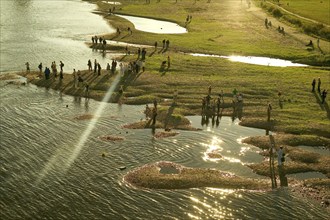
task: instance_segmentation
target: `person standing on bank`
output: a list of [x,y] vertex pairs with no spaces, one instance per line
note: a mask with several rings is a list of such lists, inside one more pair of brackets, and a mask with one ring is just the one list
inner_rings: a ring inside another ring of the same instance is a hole
[[63,71],[64,64],[61,60],[59,65],[60,67],[60,71],[64,72]]
[[321,80],[322,79],[318,78],[318,86],[317,84],[318,93],[321,93]]
[[315,77],[312,82],[312,92],[315,92],[315,88],[316,82]]
[[271,113],[272,109],[271,103],[268,104],[267,113],[267,121],[270,122]]
[[42,72],[42,67],[43,67],[41,62],[38,66],[38,68],[41,75]]
[[26,67],[26,72],[29,73],[30,71],[30,66],[29,62],[27,62],[25,63]]

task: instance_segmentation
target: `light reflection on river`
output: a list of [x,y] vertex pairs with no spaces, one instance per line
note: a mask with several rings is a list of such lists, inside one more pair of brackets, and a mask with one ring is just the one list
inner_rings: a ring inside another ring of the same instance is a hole
[[[207,219],[230,218],[241,219],[327,219],[320,208],[295,197],[285,189],[266,192],[235,191],[219,189],[157,190],[136,189],[128,187],[122,180],[124,174],[130,170],[148,163],[165,160],[191,167],[212,168],[230,172],[246,177],[261,178],[243,164],[260,162],[262,158],[255,147],[241,144],[241,139],[248,136],[265,134],[263,130],[240,127],[230,119],[223,117],[218,128],[200,126],[201,117],[189,117],[195,127],[203,128],[203,131],[196,132],[180,131],[179,136],[158,140],[153,138],[150,130],[129,130],[121,128],[123,124],[140,120],[144,106],[132,106],[107,104],[92,133],[85,143],[79,155],[67,171],[63,167],[79,138],[90,122],[89,120],[75,120],[76,116],[94,112],[100,103],[92,100],[62,95],[55,91],[35,87],[31,85],[25,86],[10,85],[0,82],[0,205],[0,219],[187,219],[192,218]],[[102,18],[89,13],[95,6],[77,0],[55,1],[17,0],[1,0],[1,72],[6,71],[23,69],[25,61],[30,61],[33,69],[40,61],[47,62],[63,60],[66,64],[65,69],[85,67],[86,59],[95,58],[105,61],[98,53],[94,53],[83,45],[86,35],[111,31]],[[225,158],[218,160],[210,160],[204,155],[211,148],[217,148]],[[104,142],[97,137],[108,134],[124,136],[125,140],[120,142]],[[51,160],[49,170],[40,183],[36,183],[42,171]],[[118,170],[119,166],[127,166],[125,171]],[[82,22],[79,16],[83,16],[89,22]],[[106,157],[101,157],[104,152]]]
[[[140,120],[144,106],[133,106],[106,104],[104,111],[100,116],[91,135],[87,140],[79,155],[68,170],[63,169],[63,165],[70,156],[74,147],[82,133],[91,121],[74,119],[77,115],[92,114],[101,103],[83,98],[62,95],[55,91],[39,88],[32,85],[24,86],[10,85],[0,82],[0,96],[1,100],[0,117],[1,122],[0,127],[1,145],[0,152],[2,165],[0,171],[1,219],[31,218],[104,219],[176,219],[187,219],[197,217],[201,219],[235,218],[246,219],[302,219],[325,218],[325,215],[320,208],[295,197],[285,189],[263,192],[236,191],[210,188],[202,189],[172,190],[145,190],[130,188],[122,180],[124,174],[130,170],[145,164],[163,160],[175,162],[186,166],[218,169],[247,177],[260,178],[243,164],[248,163],[259,162],[263,159],[257,153],[258,149],[252,146],[240,144],[240,139],[247,136],[264,134],[264,130],[240,127],[229,118],[223,117],[218,128],[202,127],[199,116],[189,117],[195,127],[204,128],[196,132],[183,131],[177,136],[164,139],[154,139],[150,130],[130,130],[121,128],[124,124]],[[205,153],[210,146],[218,146],[224,156],[238,161],[223,159],[215,161],[204,159]],[[103,135],[122,135],[126,140],[118,142],[105,142],[97,138]],[[48,173],[39,184],[35,184],[41,172],[49,161],[53,161]],[[127,166],[125,171],[118,170],[119,166]],[[107,157],[101,157],[104,152]]]
[[29,62],[32,70],[37,70],[37,67],[41,61],[44,66],[50,66],[51,62],[56,61],[57,64],[61,60],[65,63],[64,72],[72,72],[72,68],[81,69],[87,69],[87,59],[97,59],[104,68],[106,64],[112,57],[108,54],[103,55],[97,51],[93,51],[87,47],[84,42],[90,39],[91,36],[114,32],[115,30],[107,24],[107,22],[98,15],[90,12],[95,9],[95,5],[77,0],[55,0],[47,1],[25,0],[1,0],[1,17],[0,21],[1,43],[0,51],[1,53],[0,72],[17,71],[25,69],[25,63]]

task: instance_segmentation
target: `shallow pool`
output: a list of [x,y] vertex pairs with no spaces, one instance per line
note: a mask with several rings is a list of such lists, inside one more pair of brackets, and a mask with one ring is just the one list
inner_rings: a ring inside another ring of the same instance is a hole
[[296,63],[291,62],[291,61],[273,58],[265,57],[245,56],[238,56],[234,55],[230,56],[225,56],[208,54],[194,53],[192,53],[188,54],[193,56],[208,57],[214,57],[227,59],[234,62],[240,62],[250,64],[260,65],[267,66],[286,67],[304,67],[308,66],[308,65]]
[[171,22],[158,20],[146,18],[132,16],[122,15],[117,15],[119,14],[115,15],[126,19],[133,23],[136,29],[141,31],[153,33],[162,34],[180,34],[187,33],[187,29],[178,25],[178,24]]

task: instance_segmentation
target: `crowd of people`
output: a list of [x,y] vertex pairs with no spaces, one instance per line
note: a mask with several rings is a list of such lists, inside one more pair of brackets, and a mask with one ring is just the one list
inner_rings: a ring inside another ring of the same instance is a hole
[[[136,51],[137,60],[126,63],[122,62],[118,63],[114,58],[112,62],[107,64],[105,69],[106,73],[115,74],[119,65],[119,71],[122,76],[126,74],[138,74],[145,71],[145,63],[147,52],[146,48],[142,48],[138,47]],[[224,98],[223,90],[214,98],[211,97],[212,86],[210,86],[208,90],[208,94],[202,98],[202,116],[209,115],[213,116],[221,114],[221,108],[223,108],[225,103]],[[64,79],[63,72],[64,64],[61,60],[58,66],[54,60],[49,68],[46,66],[44,71],[45,79],[50,79],[51,74],[56,78],[58,74],[57,66],[60,68],[60,80]],[[84,85],[87,94],[89,91],[89,86],[79,70],[77,71],[74,69],[73,73],[74,85],[79,87]],[[87,63],[88,71],[100,76],[102,72],[101,64],[95,59],[93,64],[90,58]],[[235,88],[233,92],[233,97],[229,106],[233,106],[233,111],[238,106],[242,106],[243,100],[243,96]],[[321,79],[318,77],[317,86],[317,91],[320,95],[322,104],[324,104],[326,99],[327,93],[326,89],[321,90]],[[104,49],[107,43],[104,37],[95,35],[91,38],[93,45],[102,45]],[[170,56],[167,56],[167,60],[162,61],[161,65],[161,69],[165,70],[170,68],[171,62]],[[169,49],[170,43],[169,39],[164,39],[160,42],[162,46],[160,52]],[[266,18],[264,23],[266,28],[272,28],[272,22]],[[269,102],[267,110],[268,114],[268,121],[270,121],[270,114],[272,107]],[[312,84],[312,92],[315,92],[316,83],[316,79],[313,79]],[[187,15],[186,19],[186,23],[190,23],[192,19],[192,15]],[[26,62],[26,73],[30,72],[30,66],[29,62]],[[38,66],[39,72],[42,73],[43,69],[43,65],[41,62]],[[284,35],[284,28],[279,26],[277,30]],[[158,48],[158,42],[154,41],[154,48],[155,52]],[[125,48],[126,55],[130,55],[130,51],[128,49],[128,45]],[[129,34],[132,34],[132,30],[128,26],[127,30]],[[307,46],[314,46],[311,40]],[[117,34],[121,33],[120,29],[117,27]],[[156,104],[154,108],[157,112]]]
[[[204,97],[202,99],[202,115],[211,116],[219,116],[221,113],[221,108],[224,108],[224,103],[225,103],[223,90],[218,94],[216,98],[212,98],[211,96],[212,92],[212,88],[210,85],[208,89],[208,94]],[[243,101],[243,95],[237,91],[236,87],[232,92],[232,99],[230,104],[233,108],[234,113],[236,110],[236,108],[238,108],[242,107]]]

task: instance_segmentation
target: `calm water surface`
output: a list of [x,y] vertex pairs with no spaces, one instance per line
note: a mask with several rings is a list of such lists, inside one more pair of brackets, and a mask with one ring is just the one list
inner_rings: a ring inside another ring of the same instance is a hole
[[[2,81],[0,87],[0,219],[220,219],[324,219],[328,217],[320,207],[301,198],[297,198],[284,188],[266,192],[237,191],[213,188],[178,190],[145,190],[131,188],[123,182],[123,176],[130,170],[145,164],[163,160],[175,162],[189,167],[212,168],[234,173],[243,177],[261,178],[244,165],[248,163],[258,163],[264,159],[258,154],[259,149],[252,146],[241,144],[242,138],[254,135],[264,135],[264,131],[259,129],[245,128],[237,125],[237,121],[232,122],[230,118],[222,117],[219,127],[201,126],[201,117],[189,117],[195,127],[204,129],[197,132],[180,131],[179,136],[157,140],[153,138],[150,130],[129,130],[121,128],[124,124],[141,120],[144,106],[133,106],[106,104],[89,136],[82,136],[92,120],[76,120],[75,117],[85,114],[93,114],[100,107],[100,102],[77,97],[66,96],[54,91],[29,85],[25,86],[9,85]],[[90,12],[94,6],[80,1],[47,1],[21,0],[5,1],[1,0],[1,71],[24,69],[25,60],[30,60],[31,64],[62,59],[66,64],[74,66],[89,56],[99,56],[83,45],[85,35],[110,31],[102,17],[96,17]],[[119,142],[105,142],[97,138],[103,135],[122,135],[126,140]],[[76,147],[81,139],[87,139],[74,161],[69,162]],[[217,151],[224,156],[222,160],[210,160],[206,153],[213,150]],[[84,23],[76,14],[84,15]],[[128,167],[125,171],[118,170],[122,166]],[[78,30],[71,22],[79,24]],[[49,31],[49,26],[53,26],[53,31]],[[61,24],[52,22],[57,19]],[[13,28],[14,24],[21,28]],[[95,22],[91,24],[92,16]],[[103,159],[102,153],[107,154]],[[13,63],[13,58],[18,61]]]
[[25,63],[29,62],[32,70],[37,70],[37,67],[41,61],[44,66],[50,67],[51,62],[55,61],[58,65],[60,60],[64,62],[64,71],[71,72],[73,68],[80,69],[87,69],[87,63],[88,59],[97,59],[104,68],[106,63],[112,58],[110,54],[102,54],[97,51],[93,51],[84,44],[91,36],[114,32],[115,30],[101,17],[90,12],[95,9],[95,5],[77,0],[1,0],[0,38],[1,48],[0,46],[1,58],[0,72],[17,71],[25,69]]
[[157,20],[153,19],[138,17],[134,16],[120,15],[115,15],[124,18],[128,20],[133,23],[136,29],[139,30],[152,33],[163,34],[180,34],[187,33],[187,29],[178,25],[178,24],[171,22]]

